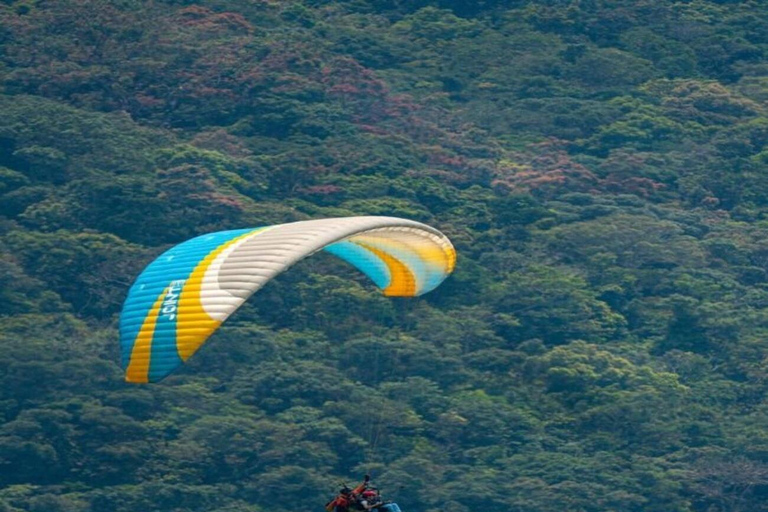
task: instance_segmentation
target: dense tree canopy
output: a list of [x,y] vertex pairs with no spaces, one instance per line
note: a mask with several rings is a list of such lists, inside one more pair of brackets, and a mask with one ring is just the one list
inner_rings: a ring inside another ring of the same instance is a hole
[[[371,471],[382,490],[407,512],[756,512],[768,509],[768,364],[768,13],[761,1],[675,0],[327,0],[189,1],[9,0],[0,5],[0,511],[65,512],[242,512],[318,510],[339,483]],[[173,244],[212,231],[344,215],[392,215],[427,222],[449,235],[460,253],[456,271],[437,291],[415,300],[385,298],[362,276],[349,278],[345,264],[327,255],[305,261],[258,292],[184,369],[157,386],[125,385],[118,363],[117,318],[130,283],[146,264]]]

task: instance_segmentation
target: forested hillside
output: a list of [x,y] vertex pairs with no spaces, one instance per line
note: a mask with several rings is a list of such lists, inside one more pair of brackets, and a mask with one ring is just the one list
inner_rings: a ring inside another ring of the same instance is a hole
[[[768,512],[768,11],[762,1],[725,0],[6,0],[0,4],[0,512],[299,512],[319,510],[343,480],[351,484],[366,472],[408,512]],[[458,252],[457,270],[439,289],[418,299],[385,298],[366,278],[330,255],[306,259],[257,293],[184,368],[158,385],[127,385],[119,365],[117,319],[129,286],[144,266],[169,247],[196,235],[213,231],[350,215],[390,215],[426,222],[450,236]]]

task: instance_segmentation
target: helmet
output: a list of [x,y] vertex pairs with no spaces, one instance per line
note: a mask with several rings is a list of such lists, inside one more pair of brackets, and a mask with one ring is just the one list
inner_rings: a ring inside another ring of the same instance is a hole
[[367,490],[362,493],[362,496],[367,499],[373,498],[376,496],[376,492],[372,490]]

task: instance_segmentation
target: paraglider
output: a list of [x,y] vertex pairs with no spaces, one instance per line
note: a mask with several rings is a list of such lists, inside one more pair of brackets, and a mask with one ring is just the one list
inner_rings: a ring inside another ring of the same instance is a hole
[[147,266],[132,285],[120,316],[120,338],[122,362],[126,381],[140,383],[160,381],[188,360],[222,324],[235,311],[254,293],[276,276],[304,258],[323,250],[343,259],[367,275],[388,296],[419,296],[436,288],[454,269],[456,252],[446,236],[434,228],[415,221],[391,217],[362,216],[304,221],[263,227],[217,232],[193,238],[168,250]]
[[346,485],[340,490],[338,495],[333,499],[326,503],[325,508],[326,512],[337,512],[368,511],[372,510],[388,512],[402,512],[398,505],[391,501],[386,501],[382,499],[378,490],[370,485],[370,476],[366,474],[363,482],[353,489],[348,488]]

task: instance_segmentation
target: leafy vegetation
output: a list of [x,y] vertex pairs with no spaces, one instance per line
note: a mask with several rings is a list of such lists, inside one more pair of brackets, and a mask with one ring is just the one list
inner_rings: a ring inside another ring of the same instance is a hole
[[[758,1],[335,0],[174,1],[12,0],[0,5],[0,512],[273,511],[317,510],[337,485],[371,471],[383,490],[409,512],[655,512],[754,512],[768,509],[767,361],[768,335],[768,13]],[[200,233],[313,218],[363,214],[400,216],[428,222],[451,236],[460,254],[455,274],[438,290],[418,300],[387,299],[341,262],[320,255],[302,263],[258,292],[184,369],[157,386],[126,385],[118,365],[116,319],[130,283],[146,264],[167,247]]]

